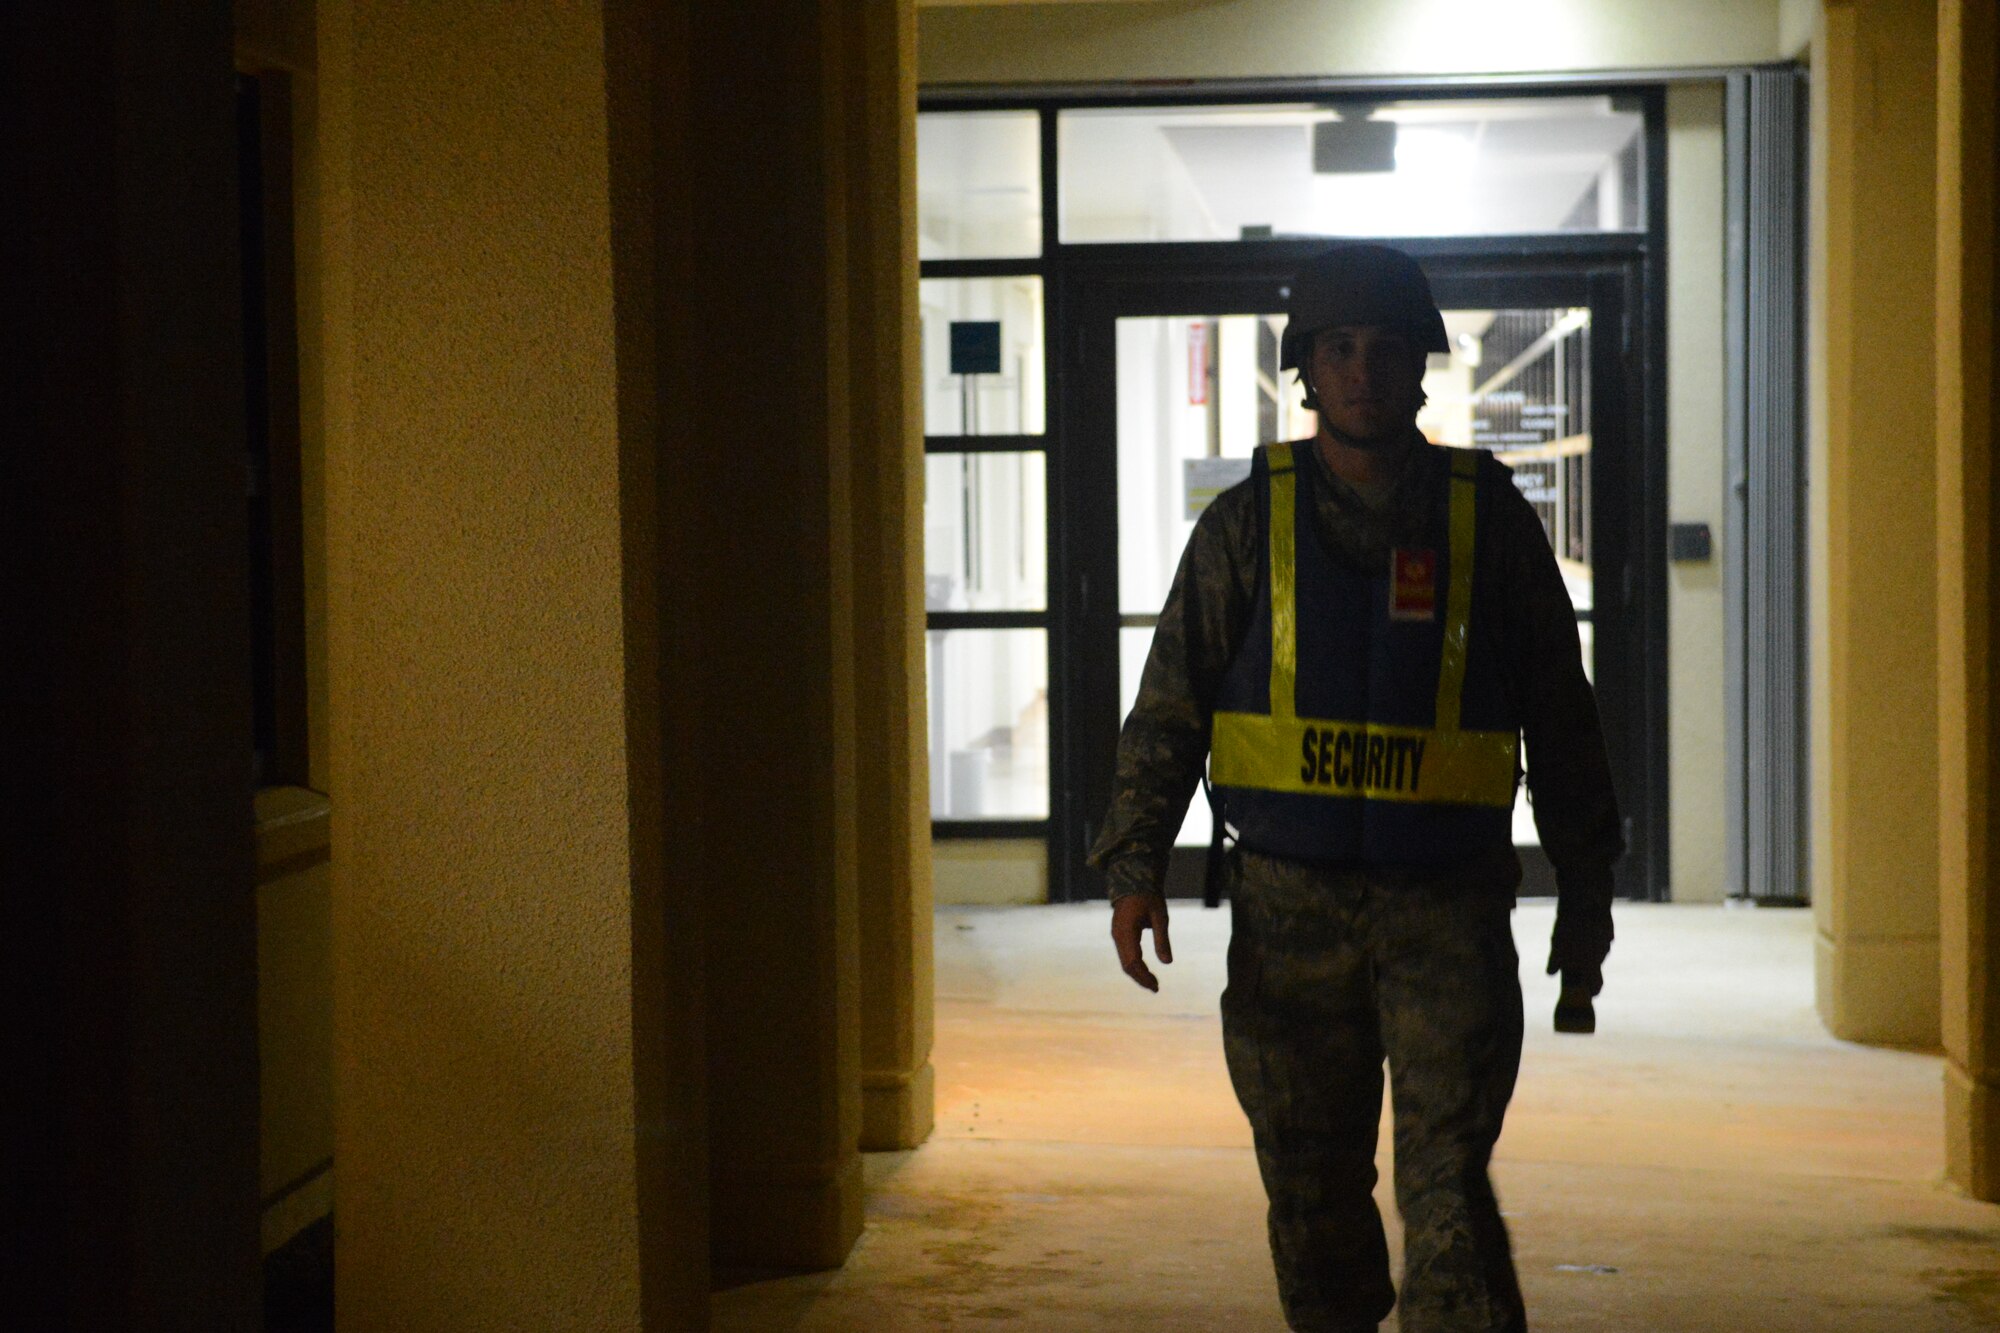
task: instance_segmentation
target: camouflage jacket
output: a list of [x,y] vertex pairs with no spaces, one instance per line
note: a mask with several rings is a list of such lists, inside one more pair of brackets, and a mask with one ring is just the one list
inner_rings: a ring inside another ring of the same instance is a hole
[[[1265,553],[1265,523],[1249,481],[1222,493],[1201,516],[1187,545],[1156,629],[1134,708],[1124,724],[1118,745],[1115,796],[1088,862],[1105,873],[1111,898],[1159,890],[1178,827],[1206,769],[1212,701],[1252,617]],[[1529,502],[1510,486],[1481,516],[1474,577],[1478,597],[1497,599],[1496,632],[1500,635],[1506,688],[1523,724],[1528,785],[1540,838],[1555,867],[1565,905],[1610,906],[1612,864],[1623,852],[1623,836],[1592,689],[1584,673],[1574,608],[1540,520]],[[1424,542],[1429,509],[1449,471],[1449,453],[1424,441],[1416,442],[1386,501],[1374,507],[1331,473],[1310,440],[1295,451],[1312,492],[1316,531],[1334,557],[1371,571],[1385,567],[1392,547]],[[1519,874],[1511,852],[1493,874]]]

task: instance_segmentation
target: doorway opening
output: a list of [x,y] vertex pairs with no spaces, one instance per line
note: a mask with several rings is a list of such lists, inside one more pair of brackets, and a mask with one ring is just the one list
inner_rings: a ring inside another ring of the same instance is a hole
[[[1090,515],[1115,514],[1115,541],[1079,542],[1084,579],[1116,590],[1116,607],[1086,607],[1076,621],[1070,692],[1090,721],[1075,750],[1086,817],[1109,804],[1117,727],[1132,706],[1157,615],[1194,522],[1209,498],[1245,477],[1256,445],[1309,437],[1316,427],[1289,375],[1277,372],[1283,281],[1247,278],[1082,285],[1072,318],[1083,343],[1073,415],[1088,439],[1114,438],[1116,450],[1068,451],[1062,484],[1075,505],[1075,526],[1089,530]],[[1623,577],[1637,515],[1630,389],[1617,358],[1634,276],[1617,263],[1593,266],[1548,259],[1510,271],[1483,270],[1477,261],[1445,258],[1429,262],[1453,350],[1431,358],[1419,427],[1434,443],[1492,451],[1514,469],[1515,481],[1543,519],[1576,608],[1586,663],[1614,728],[1607,735],[1621,795],[1646,791],[1641,710],[1626,706],[1644,690],[1645,646],[1636,586]],[[1169,872],[1169,896],[1199,896],[1211,824],[1206,805],[1192,803]],[[1513,820],[1527,897],[1554,893],[1553,870],[1542,851],[1523,790]],[[1627,895],[1647,896],[1642,876],[1634,876]],[[1643,865],[1648,848],[1633,847],[1634,862]],[[1633,819],[1635,842],[1645,821]]]
[[[968,856],[1006,901],[1084,901],[1102,893],[1083,861],[1110,799],[1117,735],[1175,565],[1201,505],[1242,473],[1256,445],[1312,433],[1291,378],[1276,371],[1286,282],[1302,261],[1339,239],[1386,240],[1419,258],[1445,311],[1454,350],[1432,359],[1423,429],[1436,442],[1495,451],[1542,516],[1575,600],[1628,830],[1618,889],[1626,898],[1667,898],[1665,512],[1663,401],[1664,94],[1657,85],[1318,90],[1314,95],[993,97],[926,96],[919,117],[919,197],[927,451],[926,554],[933,823],[941,867]],[[1195,800],[1183,826],[1168,891],[1196,893],[1209,813]],[[1525,807],[1515,821],[1531,895],[1554,892]]]

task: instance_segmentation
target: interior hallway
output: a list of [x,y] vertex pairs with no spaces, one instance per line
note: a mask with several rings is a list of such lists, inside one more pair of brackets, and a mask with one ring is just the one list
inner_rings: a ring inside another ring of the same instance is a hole
[[[1829,1038],[1812,1010],[1811,915],[1801,911],[1623,904],[1595,1037],[1557,1037],[1548,1026],[1555,984],[1541,975],[1553,906],[1529,903],[1515,913],[1530,1023],[1522,1077],[1494,1170],[1537,1333],[1592,1330],[1929,1331],[2000,1328],[2000,1208],[1966,1201],[1944,1187],[1940,1058],[1846,1044]],[[867,1231],[841,1271],[741,1286],[716,1297],[718,1330],[1077,1329],[1281,1331],[1248,1135],[1223,1071],[1217,1015],[1228,914],[1181,904],[1172,919],[1176,956],[1157,998],[1135,988],[1113,965],[1102,905],[942,910],[937,914],[938,1130],[917,1152],[870,1155]],[[1380,1200],[1398,1248],[1384,1137]]]

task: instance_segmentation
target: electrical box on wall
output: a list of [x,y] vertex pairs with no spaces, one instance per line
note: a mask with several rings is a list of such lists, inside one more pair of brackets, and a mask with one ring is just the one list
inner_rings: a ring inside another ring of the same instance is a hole
[[1677,522],[1671,524],[1669,556],[1672,561],[1683,563],[1707,562],[1712,559],[1713,549],[1711,530],[1706,522]]

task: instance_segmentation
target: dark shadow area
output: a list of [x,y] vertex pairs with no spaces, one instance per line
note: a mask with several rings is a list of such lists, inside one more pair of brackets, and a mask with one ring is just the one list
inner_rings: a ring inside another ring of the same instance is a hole
[[263,1267],[265,1333],[331,1333],[334,1328],[334,1232],[331,1214],[306,1226],[287,1243],[265,1257]]

